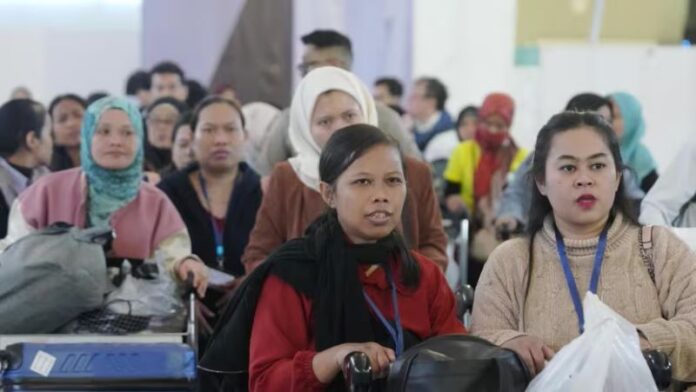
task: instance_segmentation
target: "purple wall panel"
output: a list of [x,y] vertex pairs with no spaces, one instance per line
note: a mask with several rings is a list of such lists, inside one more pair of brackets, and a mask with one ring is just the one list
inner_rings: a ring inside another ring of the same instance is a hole
[[143,65],[146,69],[163,60],[173,60],[183,67],[188,77],[199,80],[205,85],[209,83],[240,14],[247,0],[144,0],[143,5],[143,55],[142,53]]
[[355,54],[353,70],[366,83],[370,84],[380,76],[392,76],[401,80],[407,87],[412,77],[411,73],[412,39],[412,0],[348,0],[345,5],[346,13],[345,18],[346,30],[352,41]]

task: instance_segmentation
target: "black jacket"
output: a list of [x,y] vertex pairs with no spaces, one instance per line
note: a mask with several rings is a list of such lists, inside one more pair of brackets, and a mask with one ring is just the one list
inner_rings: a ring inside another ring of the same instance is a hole
[[[262,193],[260,183],[260,177],[245,163],[239,163],[239,172],[229,204],[223,234],[223,242],[225,250],[224,259],[224,271],[236,276],[244,275],[245,271],[241,261],[241,257],[248,241],[250,233],[255,224],[256,214],[262,199]],[[217,268],[214,233],[209,213],[202,205],[189,179],[189,174],[198,169],[198,165],[193,165],[165,177],[158,186],[172,201],[185,223],[192,241],[192,252],[197,255],[209,266]]]

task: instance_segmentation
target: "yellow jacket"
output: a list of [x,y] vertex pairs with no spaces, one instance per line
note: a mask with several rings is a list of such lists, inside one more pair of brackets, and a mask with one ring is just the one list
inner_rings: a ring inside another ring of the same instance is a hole
[[[452,153],[443,176],[446,181],[462,184],[460,194],[468,210],[472,213],[475,209],[474,196],[474,177],[478,163],[481,157],[481,147],[473,140],[468,140],[459,144]],[[527,149],[519,148],[512,160],[510,168],[510,172],[514,172],[524,160],[528,154]]]

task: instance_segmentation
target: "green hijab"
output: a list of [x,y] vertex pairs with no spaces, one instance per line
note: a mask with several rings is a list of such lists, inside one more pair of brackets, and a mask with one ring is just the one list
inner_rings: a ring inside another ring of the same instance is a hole
[[[94,102],[87,109],[83,119],[81,131],[81,167],[87,178],[88,190],[88,225],[93,227],[110,225],[110,218],[113,213],[133,200],[137,196],[143,173],[143,121],[137,106],[122,98],[108,96]],[[127,114],[133,127],[137,144],[135,158],[129,166],[123,169],[113,170],[103,168],[96,163],[91,152],[92,142],[100,118],[104,112],[111,109],[121,110]]]
[[656,170],[656,164],[650,152],[641,142],[645,132],[645,123],[643,119],[641,105],[635,97],[625,92],[618,92],[610,95],[611,100],[619,107],[624,124],[624,130],[620,142],[620,149],[623,161],[627,165],[636,172],[639,184],[651,171]]

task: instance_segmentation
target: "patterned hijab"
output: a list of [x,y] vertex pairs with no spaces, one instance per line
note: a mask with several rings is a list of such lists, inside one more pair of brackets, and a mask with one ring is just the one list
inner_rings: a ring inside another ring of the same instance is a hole
[[[125,99],[114,97],[104,97],[91,104],[86,110],[81,129],[81,167],[87,178],[88,190],[88,218],[89,226],[107,226],[113,213],[133,200],[138,193],[143,173],[143,121],[137,106]],[[109,109],[121,110],[127,114],[134,129],[137,146],[134,160],[129,166],[123,169],[113,170],[103,168],[96,163],[91,153],[92,141],[102,114]]]

